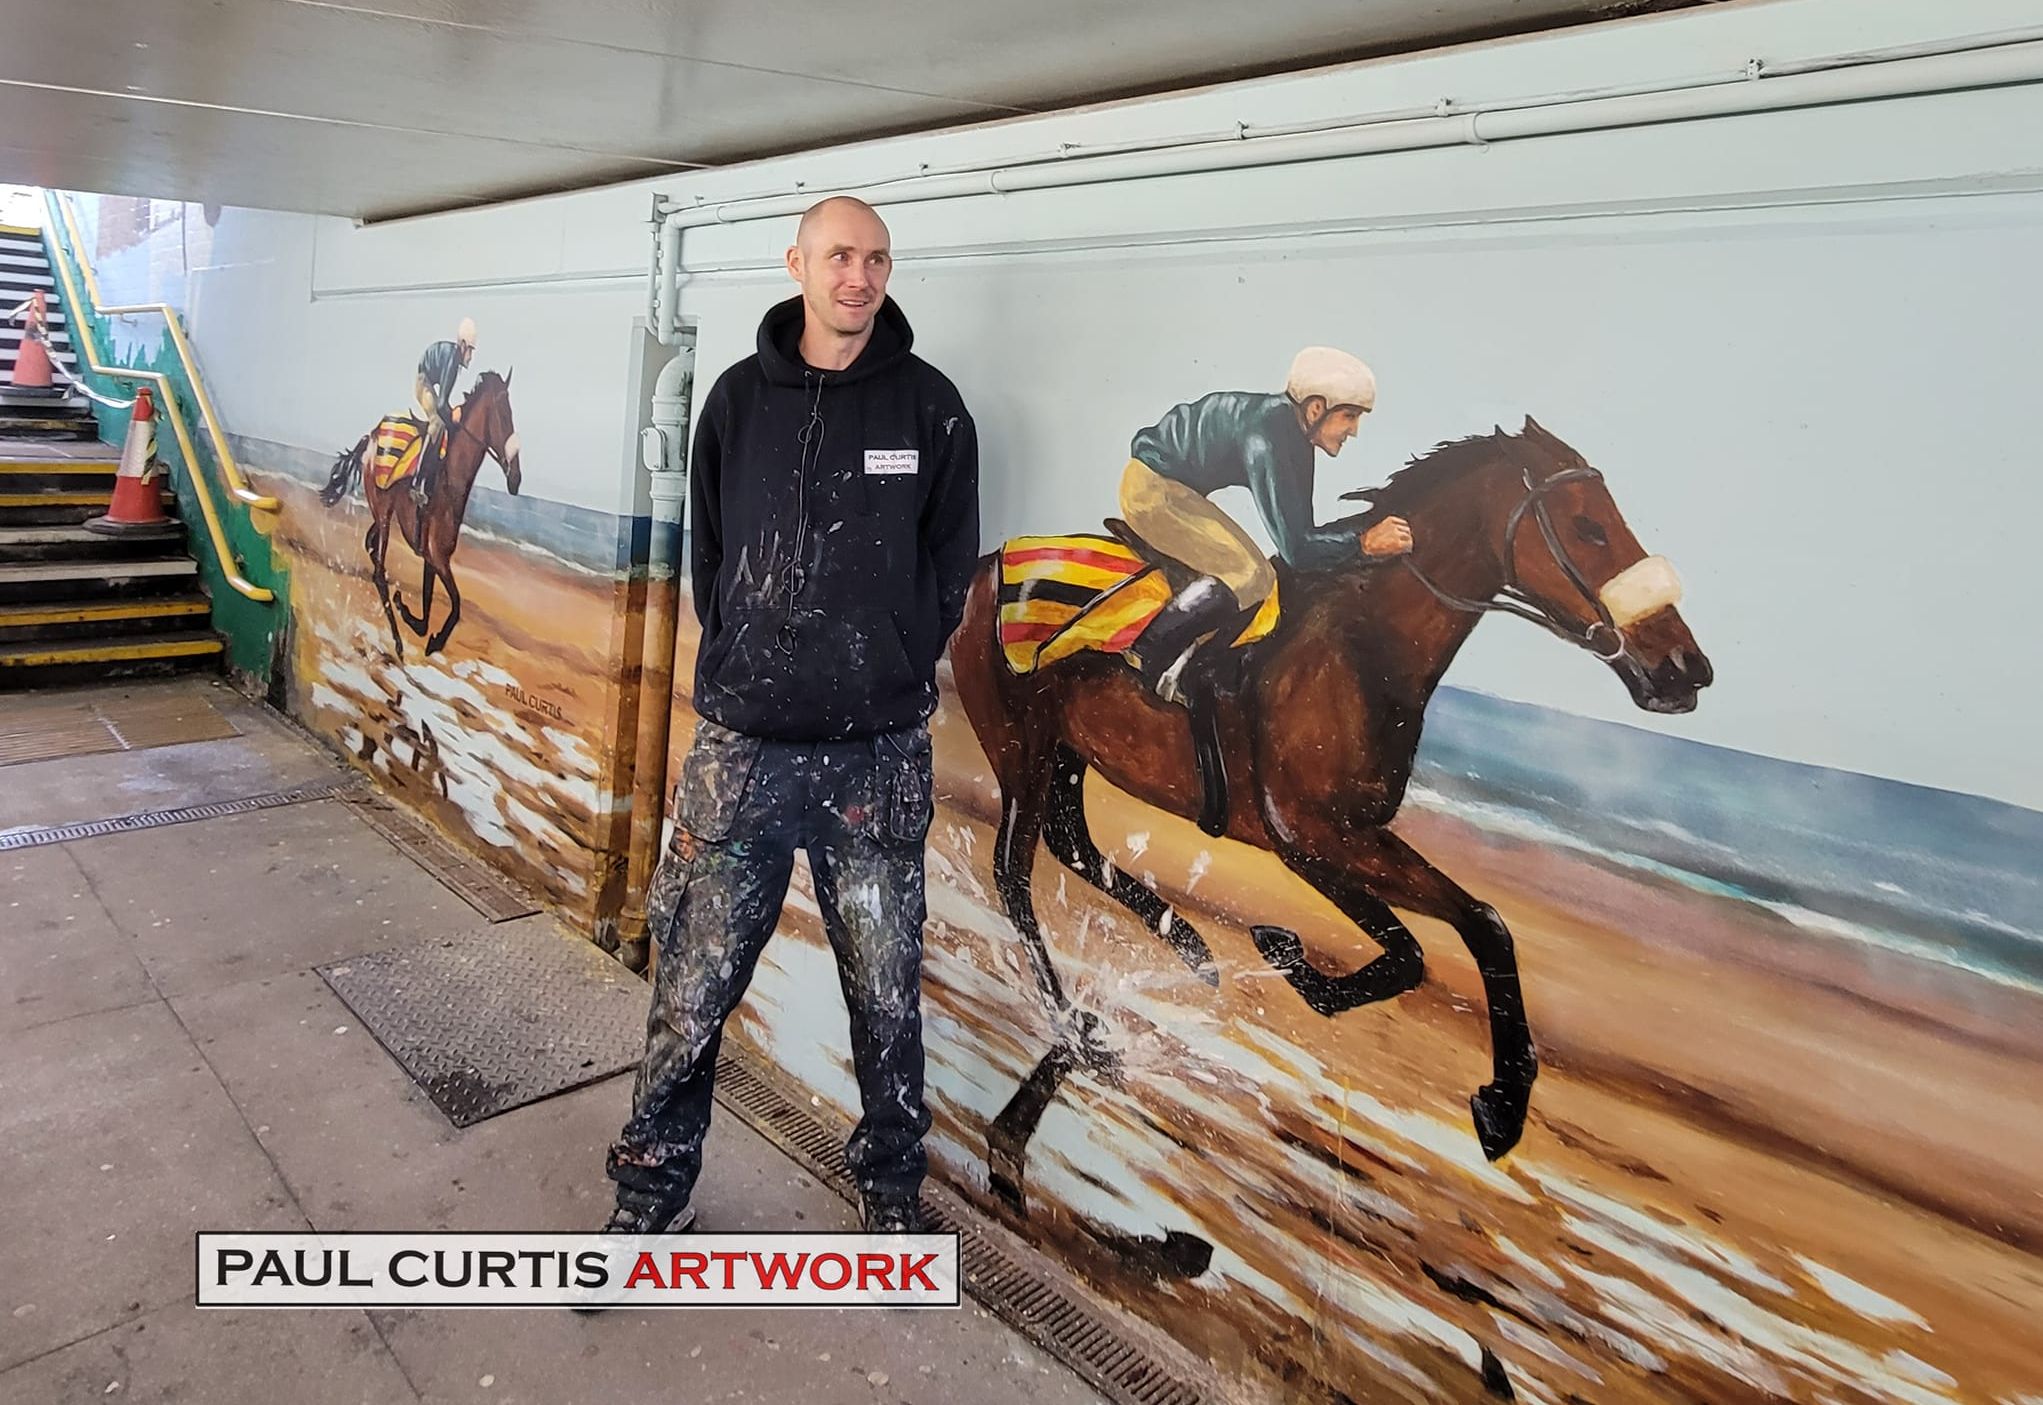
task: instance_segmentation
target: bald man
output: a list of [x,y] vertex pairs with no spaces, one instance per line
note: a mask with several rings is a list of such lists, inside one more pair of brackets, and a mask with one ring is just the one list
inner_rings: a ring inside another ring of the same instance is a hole
[[700,404],[691,468],[690,561],[693,603],[701,628],[692,701],[700,719],[676,789],[675,832],[648,895],[648,925],[658,956],[645,1056],[635,1083],[633,1111],[606,1160],[618,1197],[605,1233],[648,1234],[689,1228],[721,1032],[779,919],[796,850],[805,850],[849,1013],[851,1051],[865,1114],[845,1147],[870,1233],[916,1230],[928,1127],[920,1005],[925,843],[933,816],[930,717],[937,703],[936,664],[959,621],[980,542],[975,424],[951,381],[912,352],[913,330],[887,292],[892,266],[889,230],[868,204],[837,197],[807,211],[785,262],[801,292],[765,313],[754,354],[727,369]]

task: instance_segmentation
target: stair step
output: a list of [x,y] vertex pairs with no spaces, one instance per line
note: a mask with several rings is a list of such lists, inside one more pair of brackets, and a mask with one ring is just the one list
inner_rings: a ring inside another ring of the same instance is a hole
[[[17,351],[23,335],[23,329],[18,325],[0,327],[0,344],[4,344],[4,353],[10,361]],[[49,329],[48,338],[51,345],[68,346],[70,342],[68,328],[61,326],[57,326]]]
[[225,652],[222,638],[209,632],[182,632],[156,635],[119,635],[79,640],[29,641],[0,644],[0,689],[67,685],[98,680],[152,676],[218,666]]
[[0,438],[29,439],[47,441],[84,441],[97,438],[97,423],[88,417],[73,417],[42,414],[32,417],[0,408]]
[[61,427],[43,427],[0,418],[0,435],[8,438],[29,439],[54,443],[73,441],[86,441],[96,436],[96,430],[90,426],[74,426],[66,424]]
[[[105,514],[111,507],[112,492],[109,488],[101,491],[77,491],[51,490],[19,493],[0,491],[0,526],[61,525],[76,525]],[[0,480],[0,490],[12,485],[5,480]]]
[[203,595],[189,593],[145,599],[97,601],[71,600],[0,605],[0,645],[15,642],[103,637],[111,632],[129,636],[187,631],[203,626],[210,617],[210,603]]
[[[56,329],[50,335],[48,346],[54,359],[68,364],[72,359],[72,351],[67,334],[61,329]],[[17,359],[17,345],[19,337],[9,339],[0,339],[0,366],[8,370],[10,380],[12,368]]]
[[187,555],[150,560],[110,561],[79,560],[0,563],[0,605],[149,598],[189,591],[197,581],[198,563]]
[[[34,491],[20,492],[0,491],[0,509],[46,506],[69,506],[110,505],[112,490],[110,486],[102,491],[47,488]],[[0,483],[1,489],[13,484]]]
[[111,562],[157,559],[185,550],[182,534],[174,520],[164,533],[151,536],[110,536],[67,525],[0,526],[0,563]]
[[96,423],[90,406],[82,400],[63,397],[38,396],[31,394],[17,395],[0,402],[0,424],[28,421],[77,422],[91,420]]
[[118,460],[55,457],[44,459],[0,459],[0,491],[25,491],[47,479],[77,480],[78,484],[102,483],[118,474]]
[[[0,528],[36,526],[76,526],[106,514],[112,506],[111,486],[99,489],[14,493],[0,491]],[[174,493],[163,489],[159,499],[166,515],[175,520],[180,512]],[[0,490],[10,487],[6,479],[0,479]]]

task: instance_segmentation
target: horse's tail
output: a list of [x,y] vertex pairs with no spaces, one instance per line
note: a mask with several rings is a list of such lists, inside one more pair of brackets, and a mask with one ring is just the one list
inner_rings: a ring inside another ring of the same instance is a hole
[[347,493],[352,485],[359,479],[365,454],[374,431],[364,435],[354,448],[337,456],[328,480],[320,492],[321,501],[328,506],[336,505]]

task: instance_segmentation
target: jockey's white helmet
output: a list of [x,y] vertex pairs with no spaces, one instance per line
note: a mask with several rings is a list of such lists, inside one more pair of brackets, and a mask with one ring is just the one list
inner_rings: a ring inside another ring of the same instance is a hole
[[1349,353],[1326,347],[1308,347],[1298,353],[1292,364],[1286,384],[1287,394],[1297,403],[1314,396],[1322,397],[1329,406],[1355,405],[1367,412],[1374,409],[1376,397],[1376,378],[1368,365]]
[[472,318],[463,318],[459,325],[457,336],[459,342],[472,346],[476,344],[477,337],[476,326]]

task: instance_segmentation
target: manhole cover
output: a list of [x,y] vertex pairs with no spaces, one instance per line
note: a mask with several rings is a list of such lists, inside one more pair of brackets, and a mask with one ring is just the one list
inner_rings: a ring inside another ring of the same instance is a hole
[[589,943],[559,933],[543,923],[499,926],[332,963],[318,973],[455,1126],[462,1127],[633,1067],[641,1056],[650,991],[644,982]]

